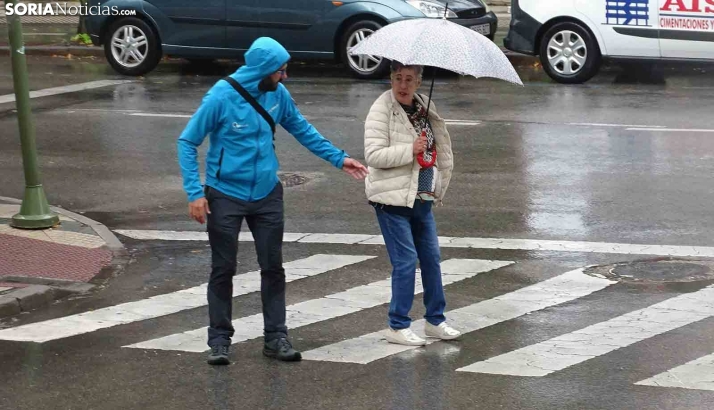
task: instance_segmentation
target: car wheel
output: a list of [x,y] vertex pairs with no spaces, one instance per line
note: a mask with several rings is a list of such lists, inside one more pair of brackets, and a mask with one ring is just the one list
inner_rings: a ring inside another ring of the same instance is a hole
[[348,50],[355,46],[382,27],[382,25],[374,21],[370,21],[366,20],[355,23],[346,30],[342,40],[342,59],[345,64],[350,70],[355,77],[363,79],[370,79],[383,77],[386,73],[389,67],[389,61],[380,57],[363,55],[357,56],[352,56],[348,54]]
[[137,18],[126,18],[115,21],[108,29],[104,45],[105,55],[110,65],[118,72],[125,75],[136,76],[146,74],[155,68],[161,57],[161,51],[158,37],[152,27],[142,20]]
[[590,79],[598,72],[601,61],[601,55],[598,44],[588,29],[577,23],[571,22],[557,23],[545,33],[540,44],[540,58],[544,69],[551,78],[560,83],[571,84],[582,83]]

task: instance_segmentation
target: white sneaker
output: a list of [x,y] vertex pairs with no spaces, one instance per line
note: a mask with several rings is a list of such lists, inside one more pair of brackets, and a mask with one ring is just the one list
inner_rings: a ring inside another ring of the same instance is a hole
[[445,322],[443,322],[437,326],[432,325],[428,322],[425,322],[425,332],[426,336],[440,339],[445,340],[451,340],[456,339],[461,336],[461,332],[455,329],[450,326]]
[[384,335],[386,339],[389,343],[411,346],[421,346],[426,345],[426,340],[418,336],[409,328],[398,330],[390,329],[385,330]]

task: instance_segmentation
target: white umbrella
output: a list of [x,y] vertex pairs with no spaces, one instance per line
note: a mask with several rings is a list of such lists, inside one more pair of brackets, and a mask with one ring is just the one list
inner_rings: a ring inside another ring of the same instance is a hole
[[[349,55],[371,55],[397,61],[405,65],[417,65],[438,67],[464,75],[470,75],[476,77],[490,77],[504,80],[522,86],[523,84],[510,62],[498,46],[481,34],[444,19],[425,18],[400,21],[383,27],[349,50]],[[427,116],[429,111],[434,84],[434,76],[432,78],[427,109]]]
[[407,65],[418,65],[438,67],[464,75],[470,75],[476,77],[490,77],[505,80],[519,85],[523,85],[514,68],[499,47],[490,40],[477,32],[444,19],[423,18],[400,21],[383,27],[349,50],[349,55],[367,55],[378,56]]

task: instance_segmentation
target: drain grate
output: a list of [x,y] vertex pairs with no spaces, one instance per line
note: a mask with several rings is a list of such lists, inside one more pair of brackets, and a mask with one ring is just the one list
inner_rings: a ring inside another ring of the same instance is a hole
[[657,260],[641,261],[594,267],[586,270],[586,273],[591,275],[620,281],[665,283],[666,282],[690,282],[697,281],[714,280],[714,273],[712,269],[714,266],[714,262],[706,261]]
[[279,178],[282,183],[284,187],[288,188],[303,185],[308,182],[309,182],[309,178],[303,175],[296,173],[279,173]]

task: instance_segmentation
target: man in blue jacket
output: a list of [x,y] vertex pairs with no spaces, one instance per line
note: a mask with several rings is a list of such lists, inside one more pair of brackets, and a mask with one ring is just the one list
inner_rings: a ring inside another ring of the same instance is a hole
[[[220,80],[210,89],[178,140],[178,152],[185,190],[188,196],[190,216],[201,224],[206,222],[212,254],[212,269],[208,289],[209,318],[208,343],[211,349],[207,363],[214,365],[230,364],[228,353],[234,331],[232,324],[232,278],[235,274],[238,236],[244,218],[253,234],[261,275],[261,293],[264,322],[264,355],[286,361],[300,361],[302,355],[292,347],[287,337],[285,294],[285,276],[282,264],[282,244],[284,225],[283,189],[277,174],[279,164],[274,149],[273,133],[267,120],[226,81]],[[231,75],[267,112],[275,122],[292,134],[300,143],[316,155],[358,179],[364,179],[368,170],[359,162],[350,158],[326,139],[301,115],[283,84],[290,55],[278,42],[269,38],[258,38],[245,54],[245,65]],[[197,150],[207,135],[211,138],[206,160],[206,187],[201,186]]]

